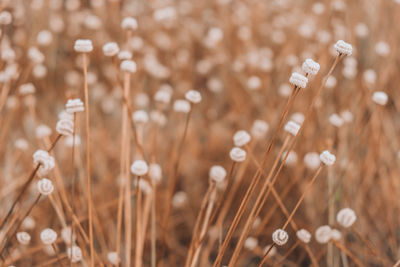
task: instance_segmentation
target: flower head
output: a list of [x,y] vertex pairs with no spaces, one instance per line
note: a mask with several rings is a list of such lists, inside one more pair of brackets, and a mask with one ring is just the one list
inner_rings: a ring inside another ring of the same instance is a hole
[[246,151],[238,147],[235,147],[231,149],[230,153],[230,157],[233,161],[238,162],[243,162],[246,158]]
[[336,159],[335,155],[331,154],[328,150],[323,151],[320,155],[320,159],[325,165],[329,166],[334,164],[336,160]]
[[131,166],[131,170],[132,174],[139,176],[143,176],[143,175],[147,174],[148,170],[148,166],[146,162],[142,160],[135,160]]
[[282,246],[286,244],[289,238],[287,232],[281,229],[276,229],[278,230],[275,230],[272,236],[272,238],[273,242],[279,246]]
[[87,39],[80,39],[76,40],[74,45],[74,49],[76,52],[87,53],[92,51],[93,49],[92,41]]
[[318,72],[320,68],[320,65],[318,63],[311,59],[306,59],[302,65],[302,68],[304,72],[310,75],[316,75]]
[[296,234],[297,238],[303,242],[305,243],[309,243],[311,239],[311,233],[308,231],[304,229],[301,229],[296,232]]
[[227,173],[225,169],[221,166],[217,165],[210,167],[209,176],[210,178],[213,182],[218,183],[222,182],[225,178]]
[[305,88],[308,82],[308,81],[307,77],[296,72],[293,72],[289,80],[290,83],[295,86],[301,88]]
[[57,237],[57,233],[53,230],[49,228],[46,228],[41,232],[40,237],[41,241],[46,245],[50,245],[54,243],[56,241]]
[[352,45],[342,40],[338,40],[334,46],[335,50],[340,54],[346,55],[349,56],[352,54]]
[[50,180],[46,178],[41,178],[37,183],[37,188],[40,194],[44,195],[48,195],[52,193],[54,191],[54,187],[51,181],[52,180]]
[[346,228],[351,227],[354,223],[356,221],[357,217],[355,213],[352,209],[348,208],[344,208],[339,211],[336,218],[339,224],[344,227]]

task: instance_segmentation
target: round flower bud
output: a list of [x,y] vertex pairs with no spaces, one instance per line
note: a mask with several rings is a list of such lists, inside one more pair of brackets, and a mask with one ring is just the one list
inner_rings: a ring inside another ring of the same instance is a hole
[[289,80],[290,83],[295,86],[301,88],[305,88],[308,82],[308,80],[305,76],[295,72],[293,72]]
[[160,165],[156,163],[153,163],[149,165],[149,178],[155,183],[159,183],[161,181],[162,177],[162,170]]
[[31,217],[29,216],[25,218],[22,223],[21,227],[24,229],[31,230],[35,228],[36,224],[35,220]]
[[209,172],[209,176],[212,181],[216,183],[221,183],[225,178],[227,174],[225,169],[221,166],[216,165],[211,167]]
[[352,54],[352,45],[343,41],[344,40],[338,40],[334,46],[335,50],[340,54],[346,55],[349,56]]
[[315,170],[320,166],[321,162],[320,158],[318,153],[314,152],[308,152],[310,153],[306,153],[306,154],[304,157],[304,162],[307,168],[312,169],[310,170]]
[[239,130],[241,131],[238,131],[234,134],[233,139],[235,146],[240,147],[241,147],[249,143],[251,139],[250,133],[249,135],[246,131],[242,130]]
[[176,112],[188,113],[190,111],[191,107],[189,102],[185,100],[183,100],[177,99],[179,100],[175,100],[173,106],[173,110]]
[[294,136],[296,136],[298,132],[299,131],[301,126],[297,123],[291,120],[289,121],[285,124],[284,129],[286,131]]
[[123,60],[120,65],[121,70],[127,72],[131,73],[135,73],[137,68],[136,65],[136,63],[132,60]]
[[331,154],[328,150],[323,151],[320,155],[320,159],[325,165],[329,166],[334,164],[336,160],[336,159],[335,155]]
[[146,111],[142,110],[138,110],[133,113],[132,117],[135,124],[144,124],[148,122],[149,121],[149,117]]
[[34,85],[31,83],[25,83],[27,84],[22,84],[19,88],[19,93],[22,95],[34,94],[36,90]]
[[286,231],[285,231],[281,229],[276,229],[272,235],[272,239],[275,244],[279,246],[282,246],[288,242],[289,237]]
[[54,158],[47,153],[49,152],[42,150],[37,150],[33,155],[33,160],[35,165],[40,164],[39,171],[39,173],[43,175],[45,174],[54,168],[55,164]]
[[113,42],[109,42],[105,44],[104,44],[102,48],[103,52],[105,56],[110,57],[117,55],[119,51],[119,47],[117,43]]
[[230,152],[230,157],[233,161],[238,162],[243,162],[246,158],[246,151],[238,147],[234,147]]
[[0,14],[0,25],[9,25],[12,21],[12,16],[10,12],[6,11],[2,11]]
[[47,245],[51,245],[52,244],[56,241],[57,237],[57,233],[53,230],[49,228],[47,228],[43,230],[40,235],[40,238],[43,244]]
[[336,218],[339,224],[344,227],[347,228],[352,226],[356,220],[356,218],[357,218],[355,213],[352,209],[348,208],[341,209],[338,213]]
[[202,99],[200,92],[199,92],[195,90],[189,90],[185,95],[186,100],[187,100],[192,103],[195,104],[199,103]]
[[373,93],[372,100],[377,104],[382,105],[382,106],[387,104],[388,100],[388,96],[385,92],[381,91],[377,91]]
[[148,166],[146,162],[142,160],[135,160],[131,166],[131,170],[132,174],[139,176],[144,176],[148,171]]
[[318,227],[315,233],[315,238],[318,243],[324,244],[328,242],[331,238],[331,232],[332,230],[330,226],[326,225]]
[[40,194],[44,195],[46,196],[50,194],[54,191],[54,187],[51,181],[52,180],[50,180],[46,178],[42,178],[44,179],[40,179],[37,183],[37,188]]
[[119,262],[120,261],[119,258],[118,254],[115,252],[108,252],[107,254],[107,258],[109,262],[113,265],[117,265]]
[[72,263],[76,263],[82,260],[83,257],[81,249],[78,246],[74,245],[73,244],[72,248],[70,247],[69,246],[67,250],[68,258],[72,260],[71,261]]
[[318,63],[311,59],[306,59],[302,65],[302,68],[304,72],[310,75],[316,75],[318,72],[320,68],[320,65]]
[[80,39],[76,40],[74,45],[74,49],[76,52],[87,53],[92,51],[93,49],[92,41],[87,39]]
[[175,208],[183,208],[186,203],[188,198],[187,193],[183,191],[178,191],[180,192],[175,193],[172,200],[172,206]]
[[121,23],[121,28],[125,30],[136,30],[138,28],[138,24],[136,19],[132,17],[125,17]]
[[66,104],[66,112],[67,112],[71,114],[79,112],[83,112],[84,110],[84,103],[78,98],[74,99],[69,99]]
[[30,243],[31,237],[29,233],[25,232],[18,232],[16,235],[18,242],[23,245],[28,245]]
[[304,229],[301,229],[296,232],[296,234],[297,238],[301,241],[305,243],[309,243],[311,239],[311,233]]
[[258,243],[258,240],[254,237],[249,237],[245,240],[244,247],[245,248],[249,250],[253,250],[257,247]]
[[56,129],[57,132],[62,135],[69,136],[73,135],[74,129],[74,123],[72,120],[68,119],[62,119],[57,122]]
[[251,132],[250,130],[252,136],[257,139],[261,139],[265,137],[268,131],[269,127],[268,123],[262,120],[255,120],[253,123],[251,130]]

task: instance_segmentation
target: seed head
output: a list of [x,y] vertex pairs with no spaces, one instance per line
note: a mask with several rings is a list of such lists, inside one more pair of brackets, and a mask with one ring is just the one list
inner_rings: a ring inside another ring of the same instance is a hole
[[334,46],[335,50],[340,54],[346,55],[349,56],[352,54],[352,45],[342,40],[338,40]]
[[192,103],[195,104],[200,103],[200,102],[202,99],[200,92],[195,90],[188,90],[190,91],[186,92],[185,96],[186,100],[187,100]]
[[245,240],[244,247],[245,248],[249,250],[253,250],[257,247],[258,243],[258,240],[254,237],[249,237]]
[[383,106],[387,104],[388,100],[388,96],[385,92],[381,91],[377,91],[373,93],[372,99],[376,104],[381,105]]
[[80,100],[82,99],[77,98],[75,99],[69,99],[66,104],[66,112],[70,113],[71,114],[79,112],[83,112],[84,110],[84,103]]
[[284,130],[293,135],[294,136],[296,136],[298,132],[299,131],[301,126],[297,123],[291,120],[289,121],[288,121],[284,127]]
[[0,25],[9,25],[12,21],[12,16],[10,12],[6,11],[2,11],[0,14]]
[[256,139],[263,139],[266,135],[268,131],[269,127],[268,123],[262,120],[255,120],[253,123],[252,127],[250,132],[251,132],[252,137],[253,137]]
[[307,77],[296,72],[293,72],[289,80],[290,83],[295,86],[301,88],[305,88],[308,82],[308,81]]
[[136,30],[138,28],[138,24],[136,19],[132,17],[127,17],[123,19],[121,23],[121,28],[125,30]]
[[36,90],[34,85],[31,83],[27,83],[22,85],[19,87],[19,93],[22,95],[34,94]]
[[[67,226],[63,228],[62,227],[61,233],[61,237],[65,244],[70,245],[71,243],[71,227]],[[74,233],[72,236],[72,242],[75,243],[76,237],[76,236]]]
[[340,128],[344,123],[344,121],[342,117],[335,113],[333,114],[331,114],[329,118],[329,122],[336,127]]
[[175,100],[173,105],[173,109],[175,112],[188,113],[190,111],[191,107],[189,102],[185,100],[177,99],[179,100]]
[[289,238],[287,232],[281,229],[276,229],[272,235],[272,239],[275,244],[279,246],[282,246],[286,244]]
[[65,136],[69,136],[73,135],[74,129],[74,124],[73,120],[68,119],[64,118],[58,121],[56,127],[56,131],[60,134],[64,135]]
[[120,260],[118,254],[115,252],[108,252],[107,254],[107,258],[109,262],[113,265],[117,265],[118,264]]
[[321,162],[319,154],[315,152],[309,152],[305,154],[304,158],[304,162],[307,168],[312,169],[310,170],[314,170],[316,169],[320,166]]
[[249,133],[243,130],[239,130],[234,134],[233,139],[235,146],[240,147],[244,146],[250,142],[251,141],[251,137]]
[[67,250],[68,258],[71,259],[71,262],[76,263],[82,260],[83,257],[81,249],[78,246],[74,245],[73,244],[72,248],[70,247],[69,246]]
[[133,120],[135,123],[136,124],[144,124],[148,122],[149,121],[149,117],[146,111],[142,110],[138,110],[134,112],[132,116]]
[[43,230],[40,235],[40,238],[43,244],[47,245],[51,245],[52,244],[56,241],[57,237],[57,233],[53,230],[49,228],[47,228]]
[[336,218],[339,224],[344,227],[347,228],[352,226],[355,222],[357,218],[355,213],[352,209],[348,208],[343,208],[345,209],[341,209],[337,214],[337,216]]
[[123,60],[121,63],[120,67],[122,71],[128,72],[131,73],[135,73],[137,68],[136,65],[136,63],[132,60]]
[[44,175],[54,168],[55,164],[55,161],[53,157],[49,155],[49,154],[47,151],[43,150],[37,150],[33,155],[33,160],[35,165],[40,164],[39,171],[40,174]]
[[326,225],[318,227],[315,233],[315,238],[318,243],[324,244],[328,242],[331,238],[331,232],[332,230],[330,226]]
[[93,49],[92,41],[88,39],[80,39],[76,40],[74,45],[74,49],[76,52],[85,53],[91,52]]
[[44,195],[46,196],[50,194],[54,191],[54,187],[51,181],[52,180],[50,180],[46,178],[41,178],[37,183],[37,188],[40,194]]
[[132,174],[139,176],[144,176],[148,171],[148,166],[146,162],[142,160],[135,160],[131,166],[131,170]]
[[226,170],[221,166],[217,165],[211,167],[209,172],[209,176],[212,181],[216,183],[220,183],[223,182],[227,174]]
[[243,162],[246,158],[246,151],[238,147],[234,147],[230,152],[230,157],[233,161],[238,162]]
[[330,166],[334,164],[336,160],[336,159],[335,155],[331,154],[328,150],[323,151],[320,155],[320,159],[325,165]]
[[23,245],[28,245],[30,243],[31,237],[29,233],[25,232],[19,232],[16,234],[17,240],[18,242]]
[[162,178],[162,169],[160,165],[156,163],[153,163],[149,165],[149,178],[156,184],[160,182]]
[[109,42],[105,44],[104,44],[102,48],[104,55],[108,57],[112,57],[118,54],[119,50],[119,47],[117,43],[115,42]]
[[304,72],[310,75],[316,75],[318,72],[320,68],[320,65],[318,63],[311,59],[306,59],[302,65],[302,68]]
[[301,241],[305,243],[309,243],[311,239],[311,233],[308,231],[304,229],[301,229],[296,232],[296,234],[297,238]]

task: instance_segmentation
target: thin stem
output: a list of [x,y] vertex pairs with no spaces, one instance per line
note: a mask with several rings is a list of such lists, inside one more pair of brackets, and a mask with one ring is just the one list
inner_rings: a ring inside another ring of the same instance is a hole
[[55,243],[52,243],[51,245],[55,253],[57,260],[60,266],[61,265],[63,267],[64,267],[64,264],[62,262],[62,258],[60,256],[56,246]]
[[264,255],[259,265],[257,266],[259,267],[263,266],[263,264],[267,261],[269,253],[270,253],[275,246],[275,243],[271,244],[270,246]]

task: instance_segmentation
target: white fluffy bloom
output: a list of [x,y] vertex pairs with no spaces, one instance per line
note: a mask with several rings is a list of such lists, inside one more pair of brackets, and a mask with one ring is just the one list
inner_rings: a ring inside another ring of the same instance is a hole
[[72,120],[63,118],[65,119],[61,119],[57,122],[56,129],[57,132],[62,135],[69,136],[73,135],[74,129],[74,123]]
[[302,65],[302,68],[304,72],[310,75],[316,75],[318,72],[320,68],[320,65],[318,63],[311,59],[306,59]]
[[334,46],[335,50],[340,54],[346,55],[348,56],[352,54],[352,45],[343,41],[344,40],[338,40]]
[[36,90],[34,85],[31,83],[25,83],[27,84],[22,84],[19,88],[19,93],[22,95],[34,94]]
[[282,246],[286,244],[289,238],[287,232],[281,229],[276,229],[272,235],[272,239],[275,244],[279,246]]
[[160,165],[156,163],[153,163],[149,165],[149,176],[151,180],[155,183],[159,183],[161,181],[162,177],[162,169]]
[[251,132],[250,130],[252,136],[257,139],[261,139],[265,137],[268,131],[269,127],[268,123],[262,120],[255,120],[253,123],[251,130]]
[[285,124],[284,129],[286,131],[294,136],[296,136],[298,132],[299,131],[301,126],[297,123],[291,120],[289,121]]
[[136,66],[136,63],[132,60],[123,60],[120,65],[121,70],[126,71],[124,72],[135,73],[137,68]]
[[149,117],[146,111],[142,110],[138,110],[134,112],[132,116],[133,120],[135,123],[136,124],[144,124],[148,122],[149,121]]
[[29,216],[25,218],[22,223],[21,227],[24,229],[31,230],[35,228],[36,224],[35,220],[31,217]]
[[40,235],[40,238],[43,244],[47,245],[51,245],[52,244],[56,241],[57,237],[57,233],[53,230],[49,228],[47,228],[43,230]]
[[331,232],[332,230],[330,226],[326,225],[318,227],[315,233],[315,238],[318,243],[324,244],[328,242],[331,238]]
[[226,170],[221,166],[215,165],[210,168],[209,175],[210,179],[215,182],[218,183],[223,182],[227,174]]
[[164,89],[159,89],[154,95],[154,100],[161,103],[165,104],[169,104],[171,100],[172,92],[168,90]]
[[53,39],[52,33],[50,31],[46,30],[43,30],[39,32],[36,38],[37,43],[41,46],[46,46],[50,45]]
[[231,149],[230,153],[230,157],[233,161],[238,162],[243,162],[246,158],[246,151],[238,147],[235,147]]
[[337,241],[341,239],[342,235],[340,231],[336,229],[332,229],[331,232],[331,239],[335,240]]
[[74,45],[74,49],[76,52],[87,53],[92,51],[93,49],[92,41],[87,39],[80,39],[76,40]]
[[304,229],[301,229],[296,232],[296,234],[297,238],[303,242],[305,243],[309,243],[311,239],[311,233],[308,231]]
[[37,190],[38,190],[40,194],[44,195],[48,195],[52,193],[54,191],[54,187],[52,181],[46,178],[41,178],[37,183]]
[[79,112],[83,112],[84,110],[84,103],[80,100],[82,99],[77,98],[75,99],[69,99],[66,104],[66,112],[70,113],[71,114]]
[[308,81],[307,77],[296,72],[293,72],[289,80],[290,83],[295,86],[301,88],[305,88],[308,82]]
[[27,55],[30,60],[36,64],[41,64],[45,60],[45,56],[43,54],[38,48],[34,47],[30,47],[28,50],[28,55]]
[[186,192],[182,191],[178,191],[178,192],[174,194],[172,201],[172,206],[175,208],[181,208],[186,204],[188,197]]
[[11,23],[12,21],[12,16],[10,12],[6,11],[2,11],[0,14],[0,25],[7,25]]
[[138,28],[138,24],[136,19],[132,17],[127,17],[123,19],[121,23],[121,28],[125,30],[136,30]]
[[29,145],[27,141],[25,140],[27,139],[20,138],[18,139],[14,142],[14,146],[18,149],[23,150],[21,151],[26,151],[28,149]]
[[250,142],[251,141],[251,137],[249,133],[243,130],[239,130],[234,134],[233,139],[235,146],[240,147],[244,146]]
[[357,218],[355,213],[352,209],[348,208],[344,208],[339,211],[336,218],[339,224],[342,226],[347,228],[353,225]]
[[120,260],[118,254],[115,252],[108,252],[107,254],[107,258],[109,262],[113,265],[117,265],[118,264]]
[[329,166],[334,164],[336,160],[336,159],[335,155],[331,154],[328,150],[323,151],[320,155],[320,159],[325,165]]
[[386,105],[388,101],[388,96],[385,92],[381,91],[377,91],[373,93],[372,100],[377,104],[382,105]]
[[71,247],[68,247],[67,251],[68,257],[74,263],[76,263],[82,260],[83,257],[81,249],[78,246],[74,245],[73,245],[71,250]]
[[375,52],[379,55],[384,57],[389,55],[390,53],[390,47],[387,42],[381,41],[375,45]]
[[33,154],[33,158],[34,164],[40,164],[39,170],[40,174],[44,175],[45,174],[54,168],[55,164],[55,161],[53,157],[49,155],[49,154],[47,151],[43,150],[38,150]]
[[131,170],[132,174],[139,176],[143,176],[143,175],[147,174],[148,170],[148,166],[146,162],[142,160],[135,160],[131,166]]
[[253,250],[257,247],[258,243],[258,240],[254,237],[249,237],[245,240],[244,247],[245,248],[249,250]]
[[19,232],[16,234],[17,240],[18,242],[23,245],[28,245],[30,243],[31,239],[31,237],[29,233],[25,232]]
[[319,154],[315,152],[308,152],[310,153],[306,153],[306,154],[304,157],[304,162],[307,168],[312,169],[310,170],[315,170],[320,166],[321,162]]
[[200,92],[195,90],[188,90],[190,91],[186,92],[185,96],[186,100],[187,100],[192,103],[195,104],[199,103],[202,99]]
[[185,100],[177,99],[179,100],[175,100],[173,106],[173,110],[176,112],[188,113],[190,111],[191,107],[189,102]]
[[[61,237],[65,244],[70,245],[71,243],[71,227],[67,226],[67,227],[62,228],[61,233]],[[72,236],[72,242],[75,243],[76,237],[76,236],[74,233]]]
[[104,44],[102,48],[103,52],[105,56],[110,57],[117,55],[119,51],[119,47],[117,43],[115,42],[109,42],[105,44]]
[[51,128],[46,125],[42,124],[38,126],[37,125],[36,132],[36,136],[39,140],[40,139],[50,136],[50,135],[52,132]]

